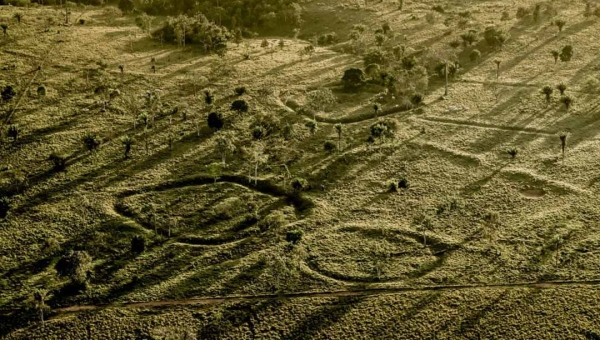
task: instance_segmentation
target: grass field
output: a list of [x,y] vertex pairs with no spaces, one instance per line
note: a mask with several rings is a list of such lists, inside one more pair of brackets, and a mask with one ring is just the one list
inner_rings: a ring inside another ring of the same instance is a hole
[[[3,123],[8,119],[21,128],[17,142],[6,136],[4,123],[0,157],[0,181],[7,185],[26,177],[26,188],[11,196],[9,215],[0,221],[0,316],[0,338],[25,339],[600,339],[598,297],[600,245],[598,105],[598,91],[589,84],[600,68],[598,56],[600,20],[582,15],[586,5],[576,1],[549,2],[558,13],[543,15],[537,23],[515,19],[518,6],[535,6],[535,1],[446,1],[435,23],[425,21],[436,1],[405,1],[402,12],[392,0],[366,4],[326,0],[304,2],[305,22],[298,39],[270,35],[230,45],[225,57],[204,54],[199,48],[161,44],[137,28],[132,17],[119,15],[113,8],[75,7],[72,17],[85,19],[85,24],[63,25],[60,8],[0,6],[0,22],[11,22],[7,35],[0,37],[0,89],[12,84],[19,94],[14,102],[1,104]],[[382,48],[405,43],[408,52],[423,57],[444,49],[464,31],[498,24],[511,34],[500,51],[483,51],[480,61],[465,61],[444,96],[444,81],[432,75],[422,107],[400,111],[400,100],[384,103],[379,117],[374,116],[372,106],[383,87],[372,83],[360,93],[344,93],[339,85],[344,69],[363,66],[362,57],[350,52],[347,37],[355,23],[363,23],[371,32],[386,20],[395,34]],[[265,141],[268,160],[256,172],[240,150],[228,156],[226,167],[215,183],[208,166],[221,162],[215,133],[205,123],[209,111],[223,112],[227,126],[245,147],[252,143],[250,125],[256,115],[267,113],[295,128],[292,140],[275,137]],[[54,265],[70,250],[86,250],[92,258],[88,287],[83,293],[70,291],[66,279],[57,277]],[[146,92],[160,93],[161,102],[147,134],[125,99],[143,97]],[[370,126],[384,117],[398,123],[394,139],[367,144]],[[48,290],[49,319],[42,325],[28,308],[35,288]],[[302,109],[314,89],[330,89],[337,101],[314,113]],[[339,44],[317,47],[312,56],[298,56],[314,34],[337,32]],[[540,89],[564,83],[574,103],[567,111],[556,89],[548,102]],[[550,52],[571,44],[576,52],[570,62],[555,62]],[[85,151],[81,138],[92,131],[103,141],[96,152]],[[291,192],[290,177],[304,177],[312,187],[299,195]],[[48,158],[53,151],[66,156],[66,171],[55,172]],[[101,84],[121,92],[104,107],[102,95],[93,92]],[[239,115],[229,110],[232,101],[242,98],[250,104],[250,114]],[[323,151],[324,141],[338,142],[335,123],[344,123],[339,151]],[[443,22],[467,10],[471,13],[465,28]],[[146,250],[137,255],[130,250],[134,235],[146,239]],[[122,136],[135,139],[129,159],[123,156]],[[209,110],[202,99],[205,88],[215,93],[215,105]],[[405,178],[410,187],[390,193],[389,184]],[[294,230],[302,230],[302,240],[295,245],[285,240]],[[284,48],[261,48],[263,37],[275,45],[284,40]],[[564,157],[558,134],[569,131]],[[562,33],[551,23],[558,17],[567,21]],[[319,127],[313,134],[304,123],[314,118]],[[20,25],[12,18],[15,11],[25,14]],[[239,97],[233,90],[241,85],[249,90]],[[429,226],[414,222],[429,215]],[[506,151],[514,147],[519,151],[513,159]],[[500,20],[504,11],[510,13],[510,20]],[[285,173],[279,164],[288,160]],[[41,85],[47,94],[36,93]]]

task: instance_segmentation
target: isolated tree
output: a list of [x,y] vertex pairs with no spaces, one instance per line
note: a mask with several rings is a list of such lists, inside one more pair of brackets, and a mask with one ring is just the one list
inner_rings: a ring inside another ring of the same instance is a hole
[[334,125],[334,127],[338,136],[338,152],[341,152],[341,141],[343,130],[343,125],[342,123],[338,123]]
[[428,231],[432,232],[435,228],[435,226],[432,219],[427,214],[423,213],[420,214],[420,215],[415,218],[414,223],[418,230],[420,230],[422,234],[424,247],[428,246],[427,245],[427,236],[426,232]]
[[254,142],[251,146],[245,150],[246,152],[247,158],[250,163],[254,169],[254,183],[256,187],[258,180],[258,175],[259,167],[264,164],[268,161],[268,156],[265,152],[265,144],[261,142]]
[[248,103],[244,100],[242,99],[238,99],[240,100],[235,100],[231,105],[230,109],[231,111],[235,111],[239,114],[248,112],[249,108],[249,107]]
[[542,90],[542,92],[545,96],[546,100],[549,102],[551,100],[551,96],[553,92],[553,90],[551,86],[544,86]]
[[556,64],[559,58],[560,54],[560,52],[556,50],[552,50],[551,53],[552,57],[553,56],[555,63]]
[[567,45],[563,47],[559,56],[562,62],[567,62],[571,60],[573,55],[573,48],[571,45]]
[[101,143],[100,139],[95,133],[91,132],[86,132],[88,133],[85,133],[82,139],[83,142],[88,151],[92,152],[96,150],[98,150],[97,149]]
[[567,113],[569,109],[573,102],[573,100],[570,96],[566,96],[561,98],[561,101],[565,106]]
[[507,153],[511,158],[513,160],[515,159],[518,153],[518,150],[515,148],[509,148],[511,149],[507,150]]
[[561,19],[558,19],[554,21],[554,25],[558,27],[559,33],[562,32],[563,29],[566,24],[566,21]]
[[566,91],[567,87],[565,84],[561,83],[562,84],[557,85],[557,89],[559,90],[561,96],[564,95],[565,91]]
[[235,142],[237,137],[233,131],[219,131],[216,135],[216,143],[218,151],[221,157],[223,167],[226,166],[226,160],[228,154],[233,154],[236,150]]
[[211,112],[207,118],[208,127],[216,131],[217,131],[223,128],[224,124],[224,120],[223,115],[219,112]]
[[559,138],[561,142],[561,147],[563,160],[565,157],[565,151],[567,143],[568,132],[564,131],[559,134]]
[[74,283],[81,285],[86,283],[92,266],[92,257],[85,251],[73,251],[73,250],[61,258],[55,265],[55,269],[60,277],[67,277]]
[[125,149],[124,152],[124,156],[126,159],[129,158],[130,153],[132,145],[134,144],[134,139],[128,135],[127,135],[123,137],[122,136],[121,142]]

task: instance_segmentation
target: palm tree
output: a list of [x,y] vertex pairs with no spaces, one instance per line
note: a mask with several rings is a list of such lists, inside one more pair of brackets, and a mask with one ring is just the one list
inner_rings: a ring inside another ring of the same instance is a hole
[[131,147],[134,143],[134,140],[128,134],[121,139],[121,142],[124,146],[125,147],[124,156],[126,159],[129,158],[130,150],[131,152]]
[[551,96],[553,92],[553,91],[552,87],[548,86],[544,86],[542,90],[542,93],[546,96],[546,100],[549,102],[551,100]]
[[567,142],[568,132],[564,131],[560,133],[559,136],[561,143],[562,155],[564,161],[565,155],[565,151]]
[[564,95],[565,92],[567,88],[568,87],[564,84],[562,83],[558,85],[557,86],[558,91],[559,89],[560,95]]
[[342,123],[338,123],[333,127],[335,127],[338,137],[338,152],[341,152],[341,139],[343,130],[343,126]]
[[554,21],[554,25],[556,25],[559,31],[559,33],[562,32],[563,28],[566,25],[566,21],[561,19],[558,19]]
[[551,53],[555,61],[555,65],[556,64],[560,55],[559,51],[555,50],[554,50],[552,51],[551,52]]
[[561,101],[565,106],[567,112],[568,114],[568,111],[573,102],[573,100],[570,96],[566,96],[562,98],[561,97]]

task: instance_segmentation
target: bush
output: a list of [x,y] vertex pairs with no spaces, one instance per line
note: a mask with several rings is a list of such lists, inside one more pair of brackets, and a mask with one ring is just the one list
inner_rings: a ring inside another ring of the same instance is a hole
[[367,52],[363,58],[363,62],[365,66],[365,67],[370,65],[373,64],[377,64],[381,66],[385,65],[386,61],[386,59],[382,52],[379,50],[371,50]]
[[236,111],[239,113],[243,113],[248,112],[249,108],[248,103],[244,100],[243,100],[239,99],[241,100],[237,100],[232,103],[231,106],[230,110],[235,111]]
[[143,237],[139,235],[135,235],[131,240],[131,252],[135,254],[140,254],[144,252],[146,248],[146,239]]
[[472,50],[469,56],[469,59],[473,62],[475,62],[479,60],[481,56],[481,52],[479,50],[475,49],[473,50]]
[[517,9],[516,18],[519,19],[523,19],[530,15],[531,13],[530,9],[524,7],[520,7]]
[[260,221],[258,225],[261,232],[265,232],[271,229],[278,228],[286,224],[286,217],[284,213],[280,210],[276,210],[268,215]]
[[224,119],[221,113],[219,112],[211,112],[208,116],[207,121],[209,128],[210,128],[217,131],[223,128],[224,124]]
[[84,19],[79,19],[79,24],[81,25],[85,25],[86,20]]
[[409,56],[411,57],[403,57],[401,63],[403,68],[407,70],[411,70],[416,66],[417,62],[414,56]]
[[396,122],[392,120],[387,119],[385,120],[381,120],[371,125],[370,130],[370,135],[375,138],[379,138],[381,141],[385,141],[386,138],[393,138],[395,134],[397,127]]
[[571,45],[567,45],[563,47],[560,54],[560,59],[562,62],[566,62],[570,61],[573,55],[573,48]]
[[296,229],[292,230],[291,230],[286,233],[286,241],[291,243],[294,244],[298,244],[301,240],[303,236],[303,234],[302,230]]
[[130,12],[134,10],[135,8],[135,6],[133,0],[120,0],[118,4],[118,8],[123,12]]
[[1,197],[0,198],[0,218],[6,218],[7,214],[11,207],[11,203],[9,198],[4,196],[3,196]]
[[304,179],[298,177],[293,180],[292,179],[291,185],[294,191],[297,192],[308,190],[309,186],[308,182]]
[[585,83],[585,87],[586,91],[594,93],[597,93],[600,89],[600,80],[594,76],[590,76],[586,79]]
[[501,48],[508,39],[509,37],[508,33],[504,32],[505,31],[500,30],[493,26],[490,26],[485,29],[484,34],[484,38],[486,42],[490,47],[497,48]]
[[325,143],[324,141],[324,150],[328,152],[332,152],[335,151],[336,147],[336,144],[330,141],[326,141]]
[[441,5],[434,5],[432,8],[432,10],[437,12],[440,13],[445,13],[445,11]]
[[393,182],[389,184],[388,188],[388,192],[393,193],[398,192],[398,186],[396,182]]
[[101,142],[98,136],[92,132],[88,132],[83,136],[82,140],[86,148],[91,152],[95,151],[100,146]]
[[153,33],[153,37],[165,39],[163,41],[179,44],[181,39],[179,35],[180,29],[185,23],[186,26],[185,44],[199,44],[203,46],[207,52],[213,52],[228,41],[231,35],[227,28],[218,25],[210,21],[201,14],[192,17],[182,15],[175,17],[170,17],[164,22],[162,27]]
[[402,189],[408,189],[409,187],[409,183],[407,179],[406,178],[401,178],[398,184],[398,187]]
[[42,85],[37,88],[37,92],[38,96],[43,97],[41,96],[46,96],[47,90],[46,92],[46,87]]
[[71,251],[70,253],[62,257],[55,265],[55,269],[60,277],[69,277],[71,281],[78,284],[82,284],[86,282],[88,278],[92,263],[92,257],[85,251]]
[[1,97],[3,101],[7,102],[13,99],[16,95],[16,93],[12,85],[7,85],[0,94]]
[[346,70],[345,70],[344,74],[342,78],[342,82],[346,90],[355,90],[364,85],[365,81],[365,77],[364,73],[361,69],[355,68],[351,68]]
[[501,21],[507,21],[511,19],[510,15],[511,14],[507,12],[503,12],[501,17]]
[[66,158],[64,155],[54,152],[52,152],[49,157],[49,159],[53,164],[53,170],[58,171],[63,171],[66,167]]
[[16,124],[12,124],[10,125],[9,126],[7,132],[8,137],[12,138],[15,143],[18,139],[18,138],[20,131],[19,126]]
[[411,95],[411,103],[415,106],[419,106],[423,101],[423,95],[418,93]]
[[244,95],[246,92],[247,94],[246,87],[242,86],[238,87],[236,87],[235,90],[234,90],[237,95],[240,96]]
[[430,12],[426,14],[425,18],[427,23],[431,25],[433,25],[437,20],[437,16],[434,12]]

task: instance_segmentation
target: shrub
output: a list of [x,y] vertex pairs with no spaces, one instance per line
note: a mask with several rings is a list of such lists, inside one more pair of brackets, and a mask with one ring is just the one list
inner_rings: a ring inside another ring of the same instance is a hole
[[5,196],[1,196],[3,197],[0,197],[0,218],[6,218],[7,214],[11,207],[11,203],[9,198]]
[[501,21],[507,21],[511,19],[510,17],[510,13],[506,12],[503,12],[501,17]]
[[20,131],[19,126],[16,124],[12,124],[10,125],[9,126],[7,132],[8,137],[12,138],[15,143],[18,139],[18,138]]
[[332,152],[335,151],[336,147],[335,143],[334,143],[330,141],[326,141],[325,143],[324,141],[324,150],[328,152]]
[[99,138],[95,133],[91,132],[87,132],[83,137],[82,140],[86,148],[91,152],[95,151],[100,146],[101,142]]
[[135,254],[140,254],[144,252],[146,248],[146,239],[143,237],[139,235],[135,235],[131,240],[131,252]]
[[294,191],[297,192],[308,190],[309,186],[308,182],[304,179],[298,177],[293,180],[292,179],[291,185]]
[[84,19],[79,19],[79,24],[81,25],[85,25],[86,20]]
[[564,95],[565,92],[567,88],[568,87],[564,84],[562,83],[558,85],[557,86],[558,91],[559,89],[560,95]]
[[485,29],[484,34],[484,38],[486,42],[490,47],[497,48],[501,48],[508,39],[509,38],[509,34],[499,29],[494,26],[490,26]]
[[550,101],[553,91],[552,87],[548,86],[544,86],[542,90],[542,92],[545,96],[547,101]]
[[239,96],[245,95],[243,94],[247,93],[246,88],[245,86],[239,86],[241,87],[236,87],[234,91]]
[[414,56],[409,56],[411,57],[403,57],[402,61],[401,63],[403,68],[407,70],[411,70],[416,66],[417,62]]
[[49,159],[53,164],[53,170],[58,171],[63,171],[66,167],[66,157],[63,155],[56,152],[52,152],[49,157]]
[[296,229],[292,230],[291,230],[286,233],[286,241],[293,244],[298,244],[301,240],[303,236],[303,234],[302,230]]
[[434,12],[430,12],[426,14],[425,18],[427,23],[431,25],[435,24],[437,20],[437,16]]
[[265,232],[271,229],[278,228],[286,224],[286,217],[284,213],[279,210],[275,210],[277,211],[272,212],[260,221],[258,225],[261,232]]
[[507,149],[507,154],[513,159],[515,159],[518,153],[518,150],[516,148],[512,148],[508,150]]
[[370,134],[375,138],[379,138],[383,142],[387,138],[393,138],[395,134],[397,127],[395,121],[387,119],[385,120],[381,120],[371,125],[370,130]]
[[469,59],[473,62],[475,62],[479,60],[481,56],[481,52],[479,50],[475,49],[471,51],[469,55]]
[[571,45],[567,45],[563,47],[560,54],[560,58],[562,62],[566,62],[570,61],[573,55],[573,48]]
[[403,177],[403,179],[402,177],[398,183],[398,187],[402,189],[408,189],[409,187],[409,183],[407,179]]
[[305,122],[305,126],[310,130],[311,134],[315,134],[318,129],[318,124],[316,120],[309,120]]
[[236,111],[239,113],[243,113],[248,112],[249,108],[248,103],[244,100],[243,100],[239,99],[241,100],[237,100],[232,103],[231,106],[230,110],[235,111]]
[[554,21],[554,25],[558,27],[559,32],[562,32],[563,29],[566,24],[566,21],[561,19],[558,19]]
[[437,12],[440,13],[445,13],[445,11],[441,5],[434,5],[432,8],[432,10]]
[[7,102],[13,99],[16,95],[16,93],[12,85],[7,85],[0,94],[1,97],[3,101]]
[[590,76],[586,79],[585,83],[585,87],[586,91],[594,93],[597,93],[600,89],[600,80],[594,76]]
[[216,131],[217,131],[223,128],[224,124],[224,120],[223,115],[219,112],[211,112],[207,118],[208,127]]
[[418,93],[411,95],[411,103],[415,106],[419,106],[423,101],[423,95]]
[[80,284],[84,283],[87,281],[92,262],[91,256],[85,251],[71,251],[70,253],[62,257],[55,265],[55,269],[60,277],[69,277],[72,282]]
[[389,184],[388,188],[388,192],[393,193],[397,192],[398,190],[398,186],[396,182],[393,182]]
[[346,90],[355,90],[364,85],[365,81],[365,77],[364,73],[361,69],[355,68],[351,68],[346,70],[345,70],[344,74],[342,78],[342,82]]
[[135,6],[133,0],[120,0],[118,4],[118,8],[123,12],[130,12],[134,10]]
[[46,92],[46,87],[42,85],[37,88],[37,92],[38,96],[46,96],[47,90]]
[[523,19],[530,15],[531,13],[530,9],[524,7],[520,7],[517,9],[516,18],[519,19]]
[[367,52],[363,58],[363,62],[365,66],[365,67],[372,64],[377,64],[382,66],[386,64],[386,59],[382,52],[378,50],[371,50]]

